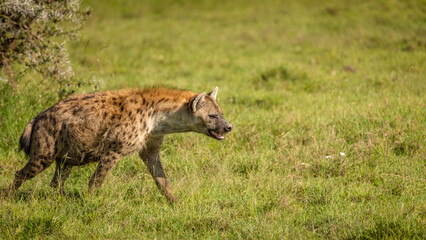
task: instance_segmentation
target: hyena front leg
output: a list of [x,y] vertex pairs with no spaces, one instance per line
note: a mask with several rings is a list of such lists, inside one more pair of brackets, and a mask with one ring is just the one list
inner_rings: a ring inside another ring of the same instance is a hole
[[150,139],[147,144],[147,147],[139,153],[139,155],[147,167],[161,193],[167,198],[170,203],[176,202],[177,199],[174,197],[171,191],[169,182],[165,174],[161,163],[160,156],[160,149],[163,141],[163,137],[154,139]]
[[99,189],[106,177],[108,173],[120,158],[119,154],[113,152],[109,154],[102,157],[98,165],[89,182],[89,193],[92,193]]

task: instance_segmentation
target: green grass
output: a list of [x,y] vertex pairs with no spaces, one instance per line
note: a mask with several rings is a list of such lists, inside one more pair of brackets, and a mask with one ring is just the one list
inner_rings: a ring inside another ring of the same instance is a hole
[[[168,238],[179,239],[209,238],[245,239],[424,239],[426,220],[426,167],[425,163],[426,117],[425,102],[426,78],[426,1],[349,1],[228,1],[86,1],[93,9],[92,18],[83,29],[82,39],[69,45],[72,62],[79,78],[96,79],[100,89],[110,89],[162,85],[190,89],[198,92],[209,91],[219,85],[218,100],[227,118],[235,127],[225,141],[219,142],[198,134],[179,134],[168,136],[162,151],[163,163],[174,193],[180,202],[173,206],[160,194],[142,162],[135,156],[129,156],[119,162],[95,196],[86,196],[88,180],[96,164],[75,169],[66,184],[66,196],[61,196],[48,186],[53,173],[53,167],[24,184],[15,197],[0,199],[0,239],[78,239],[91,238],[114,239]],[[18,152],[18,139],[26,123],[40,111],[54,104],[58,100],[34,79],[14,90],[0,84],[0,188],[4,188],[12,181],[15,171],[23,167],[27,160],[23,153]]]

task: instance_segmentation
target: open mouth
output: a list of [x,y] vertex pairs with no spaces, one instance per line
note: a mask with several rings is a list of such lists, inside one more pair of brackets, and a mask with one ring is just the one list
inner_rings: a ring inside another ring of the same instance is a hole
[[224,135],[219,133],[214,130],[208,130],[208,131],[210,135],[211,136],[216,139],[218,140],[222,140],[224,139]]

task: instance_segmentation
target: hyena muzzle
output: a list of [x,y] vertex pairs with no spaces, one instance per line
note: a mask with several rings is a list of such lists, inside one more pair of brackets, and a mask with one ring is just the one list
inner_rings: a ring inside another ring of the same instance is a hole
[[121,90],[72,96],[57,103],[52,107],[41,112],[28,123],[20,139],[20,147],[29,156],[29,160],[23,168],[16,172],[14,182],[4,191],[8,193],[13,192],[21,186],[25,181],[34,177],[55,162],[57,167],[50,185],[55,188],[59,187],[62,194],[64,183],[69,176],[73,166],[79,166],[92,162],[99,162],[97,167],[89,182],[89,192],[93,192],[99,188],[110,170],[122,156],[137,152],[147,167],[162,194],[172,203],[176,200],[172,193],[160,160],[160,150],[165,134],[191,131],[201,133],[218,140],[223,140],[225,134],[231,131],[232,125],[226,121],[216,100],[217,86],[212,92],[197,94],[191,91],[162,88],[155,88],[140,90]]

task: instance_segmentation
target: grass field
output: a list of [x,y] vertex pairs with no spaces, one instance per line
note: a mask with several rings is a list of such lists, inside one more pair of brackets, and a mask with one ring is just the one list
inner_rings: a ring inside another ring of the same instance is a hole
[[[92,17],[83,30],[81,41],[68,43],[76,75],[82,78],[94,79],[101,90],[162,85],[204,92],[219,86],[218,100],[234,129],[225,141],[219,142],[198,134],[179,134],[168,136],[162,151],[163,163],[178,202],[171,207],[157,189],[143,162],[135,155],[124,158],[116,166],[96,195],[87,196],[87,184],[96,164],[74,169],[65,187],[66,194],[62,196],[48,186],[55,167],[50,168],[22,186],[15,196],[0,199],[0,239],[206,239],[425,239],[426,219],[426,166],[425,162],[426,118],[425,98],[426,86],[426,2],[422,0],[342,1],[337,0],[323,1],[308,0],[298,1],[99,1],[84,2],[93,8]],[[35,77],[13,89],[0,82],[0,189],[11,183],[15,172],[25,165],[27,158],[18,149],[19,137],[28,121],[39,112],[59,100]]]

